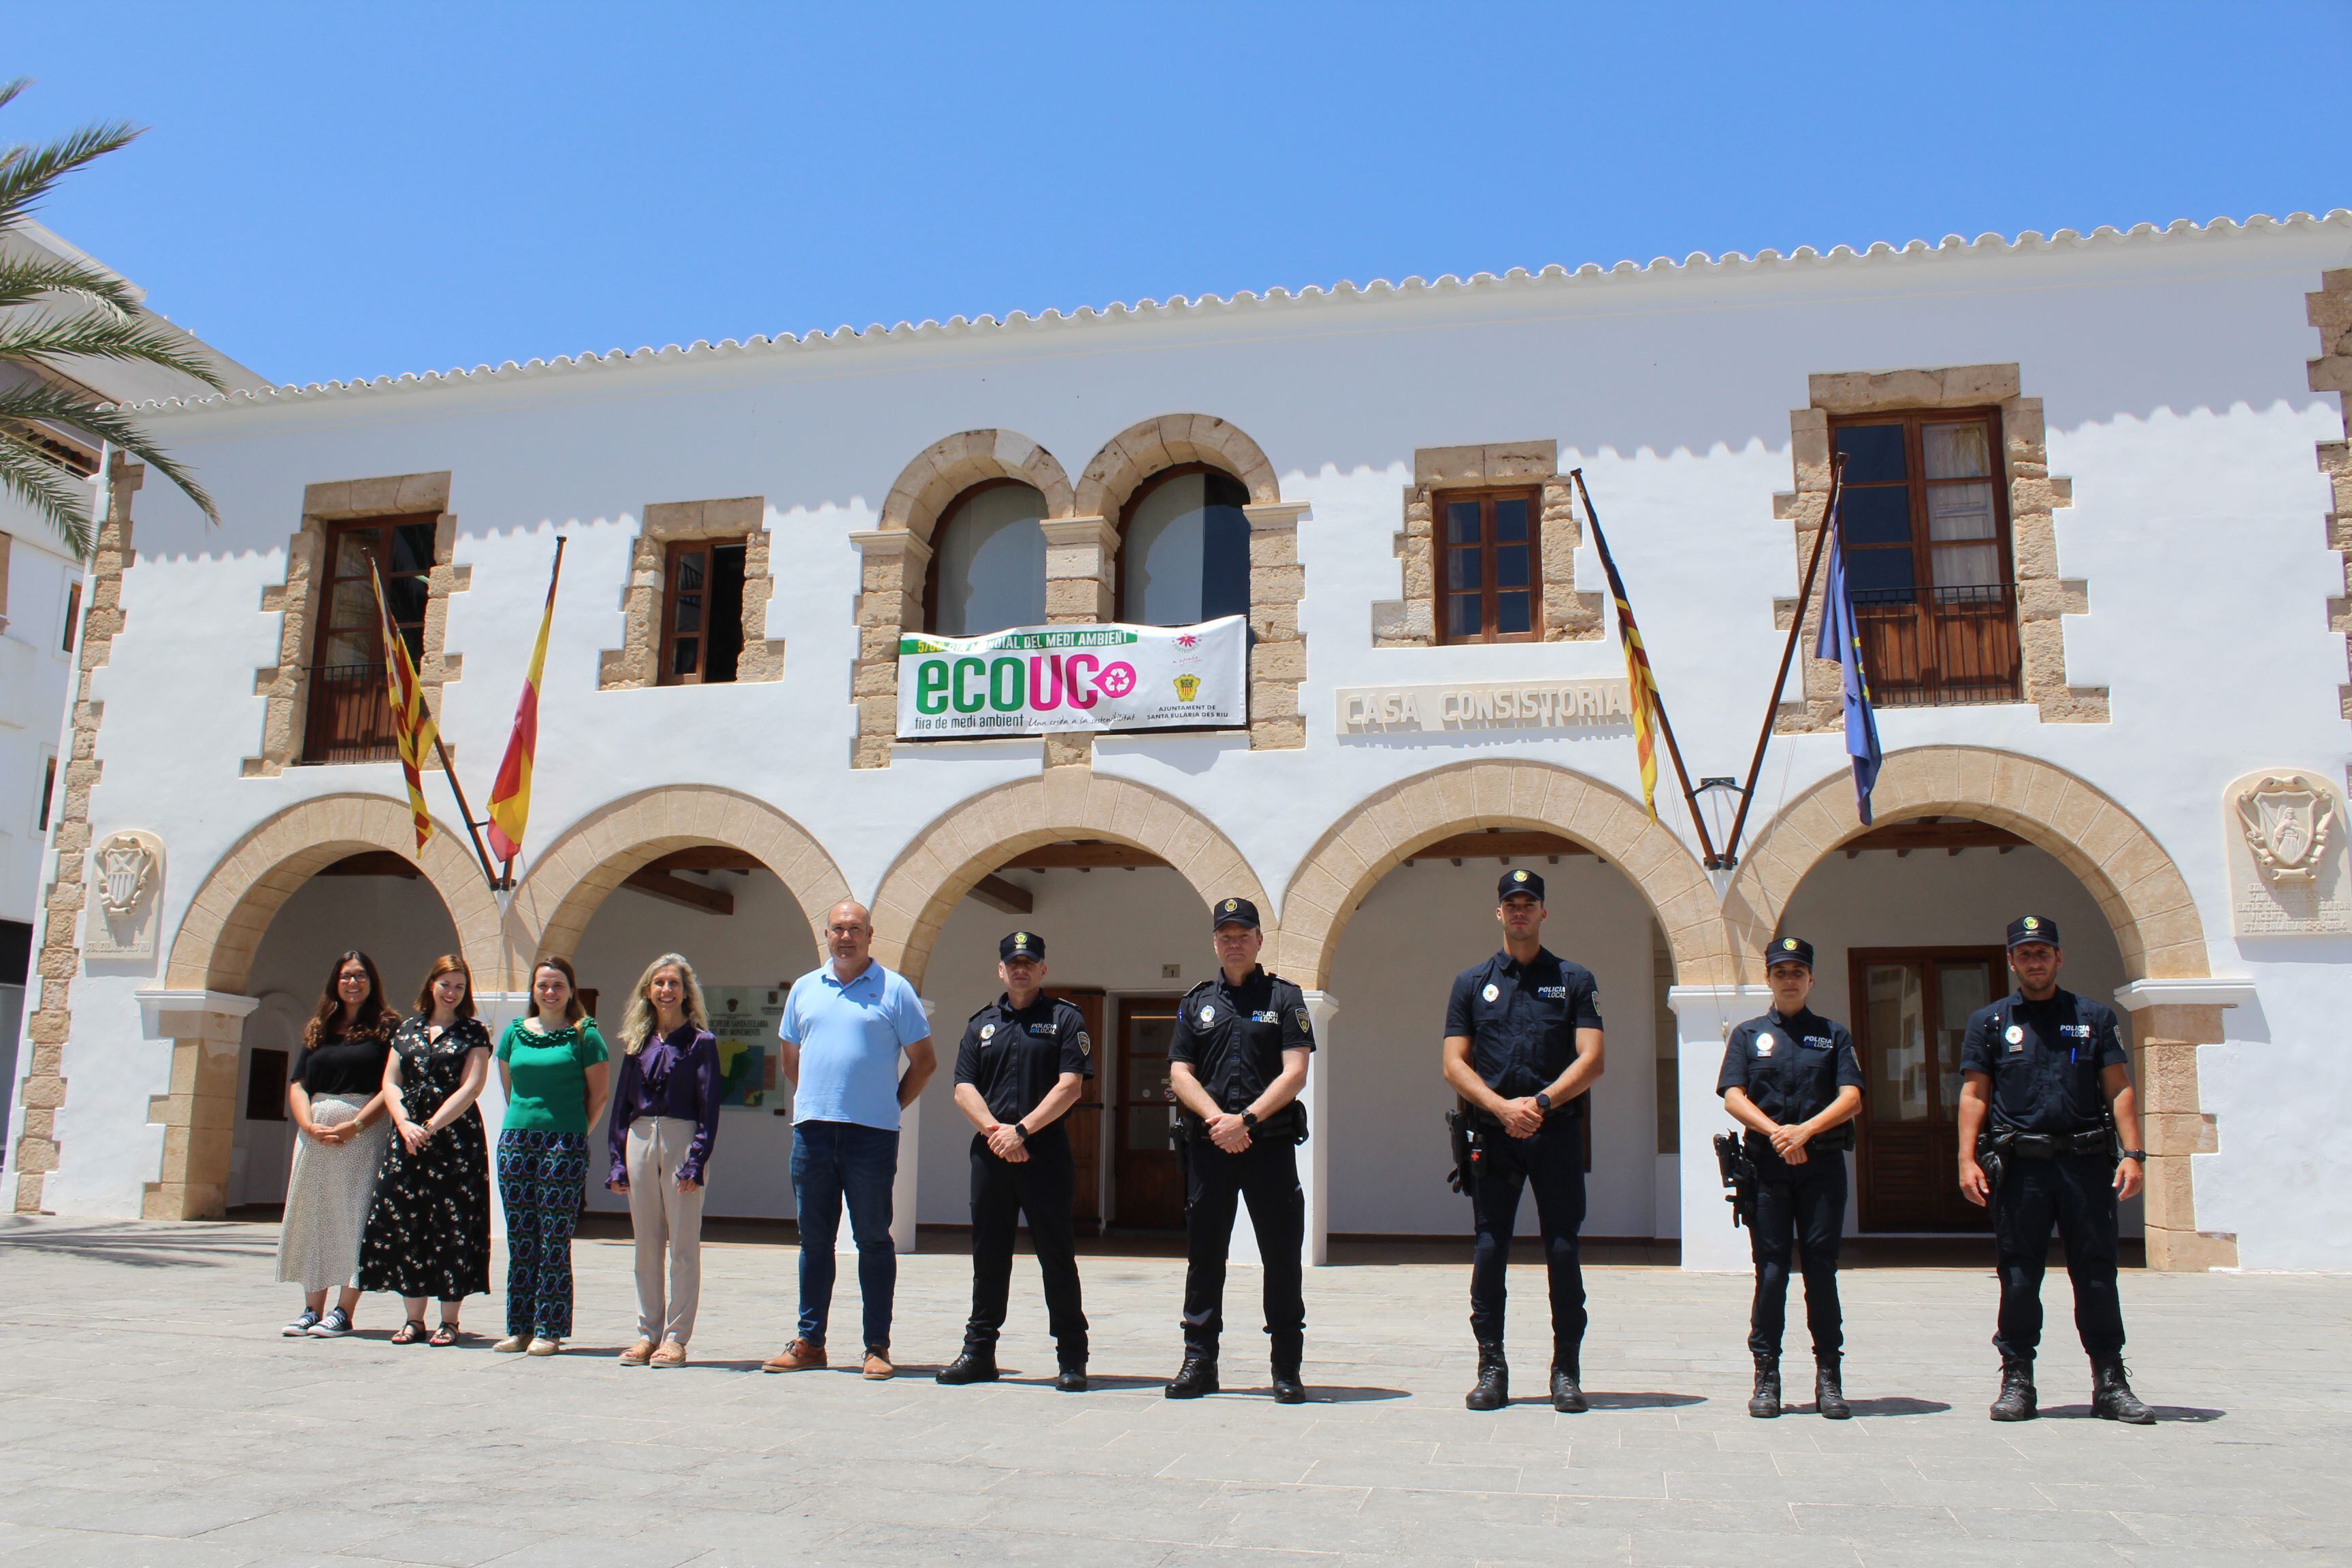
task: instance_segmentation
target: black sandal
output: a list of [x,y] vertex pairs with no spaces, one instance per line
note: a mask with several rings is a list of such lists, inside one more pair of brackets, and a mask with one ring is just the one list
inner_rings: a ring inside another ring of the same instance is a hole
[[417,1343],[426,1337],[426,1326],[423,1319],[414,1319],[408,1321],[390,1337],[390,1342],[396,1345],[406,1345]]
[[435,1330],[427,1342],[432,1347],[446,1347],[453,1345],[462,1337],[462,1331],[455,1324],[444,1322]]

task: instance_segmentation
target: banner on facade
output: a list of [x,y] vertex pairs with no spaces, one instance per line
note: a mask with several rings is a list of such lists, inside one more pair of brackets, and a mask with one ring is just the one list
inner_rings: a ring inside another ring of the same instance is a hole
[[899,643],[898,736],[909,739],[1028,735],[1055,731],[1244,726],[1246,722],[1246,619],[1236,616],[1188,626],[1090,625],[1015,628],[965,639],[908,634]]

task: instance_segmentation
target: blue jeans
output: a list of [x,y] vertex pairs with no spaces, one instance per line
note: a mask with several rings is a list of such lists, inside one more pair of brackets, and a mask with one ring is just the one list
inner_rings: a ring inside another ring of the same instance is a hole
[[801,1245],[799,1337],[815,1345],[824,1345],[835,1274],[835,1238],[845,1199],[857,1253],[866,1346],[887,1349],[897,1273],[895,1247],[890,1231],[899,1132],[850,1122],[811,1121],[795,1124],[791,1164]]

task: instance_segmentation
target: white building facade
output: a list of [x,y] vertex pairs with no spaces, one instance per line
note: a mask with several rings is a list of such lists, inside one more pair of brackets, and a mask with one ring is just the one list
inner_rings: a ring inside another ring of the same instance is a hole
[[[1100,1043],[1097,1101],[1075,1113],[1094,1188],[1081,1216],[1118,1231],[1175,1224],[1161,1082],[1175,995],[1212,973],[1207,906],[1251,897],[1268,918],[1266,964],[1305,987],[1319,1016],[1304,1161],[1318,1260],[1334,1238],[1455,1236],[1438,1037],[1449,979],[1497,945],[1492,887],[1503,865],[1538,865],[1550,885],[1548,942],[1598,974],[1609,1068],[1591,1099],[1590,1237],[1677,1241],[1687,1268],[1741,1268],[1707,1139],[1727,1123],[1713,1093],[1724,1030],[1762,1009],[1759,952],[1777,931],[1819,949],[1817,1005],[1862,1037],[1873,1086],[1849,1226],[1877,1235],[1965,1232],[1978,1223],[1950,1192],[1958,1024],[2005,991],[2005,922],[2028,911],[2057,920],[2066,984],[2119,1001],[2155,1157],[2128,1217],[2153,1268],[2352,1268],[2352,1197],[2324,1177],[2324,1141],[2352,1093],[2352,870],[2346,859],[2352,215],[1374,285],[482,367],[468,373],[163,404],[145,412],[221,502],[223,524],[116,465],[52,836],[54,886],[9,1131],[5,1189],[18,1211],[193,1218],[283,1194],[285,1058],[336,953],[371,952],[397,1001],[460,951],[501,1022],[538,954],[572,959],[616,1019],[640,968],[676,947],[748,1018],[817,960],[815,931],[836,900],[873,908],[877,953],[931,1004],[943,1050],[995,989],[996,938],[1016,925],[1049,944],[1051,987],[1088,1007]],[[992,740],[898,741],[899,636],[1040,622],[1250,618],[1245,728]],[[438,774],[426,775],[442,829],[417,853],[348,573],[362,542],[394,564],[396,608],[477,807],[488,792],[537,626],[555,538],[570,540],[540,709],[539,759],[525,858],[502,901],[486,885]],[[1790,616],[1808,616],[1736,868],[1705,864],[1669,764],[1645,816],[1631,732],[1611,684],[1625,679],[1595,547],[1569,477],[1581,469],[1621,568],[1693,776],[1746,771]],[[1798,605],[1833,454],[1847,456],[1846,567],[1864,602],[1886,760],[1866,829],[1855,817],[1834,669],[1810,656],[1817,605]],[[717,1150],[713,1215],[788,1215],[788,1095],[751,1047]],[[966,1218],[962,1121],[943,1077],[914,1109],[901,1162],[900,1228]]]

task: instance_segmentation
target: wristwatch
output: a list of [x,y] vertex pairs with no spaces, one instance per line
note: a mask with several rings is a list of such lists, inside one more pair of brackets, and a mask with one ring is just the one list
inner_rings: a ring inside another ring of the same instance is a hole
[[1547,1091],[1540,1091],[1533,1098],[1538,1110],[1548,1114],[1552,1108],[1552,1102]]
[[1254,1111],[1244,1110],[1242,1115],[1243,1122],[1245,1128],[1253,1131],[1258,1127],[1258,1120]]
[[2119,1160],[2135,1160],[2145,1164],[2147,1159],[2147,1152],[2143,1150],[2126,1149],[2120,1152]]
[[1020,1140],[1024,1145],[1029,1142],[1031,1134],[1024,1123],[1017,1121],[1013,1125],[1013,1130]]

